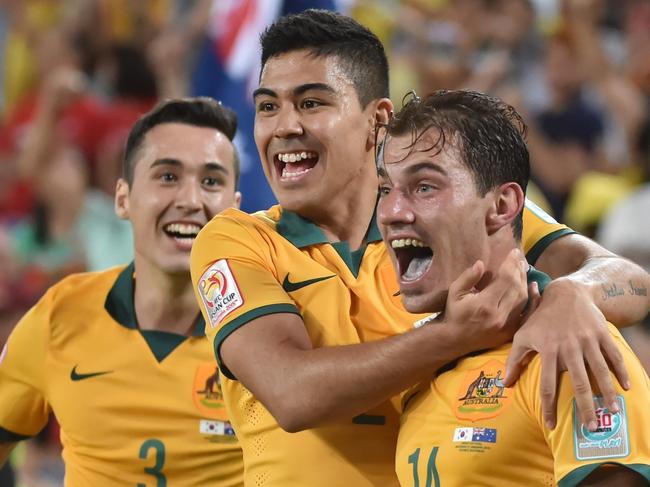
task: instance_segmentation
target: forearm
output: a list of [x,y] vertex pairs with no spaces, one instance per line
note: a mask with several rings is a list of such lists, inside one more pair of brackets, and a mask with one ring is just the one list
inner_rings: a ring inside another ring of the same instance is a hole
[[586,293],[592,301],[601,311],[607,320],[620,327],[636,323],[643,319],[650,311],[650,299],[648,291],[650,287],[650,275],[639,266],[630,261],[617,256],[604,256],[589,258],[581,268],[569,275],[556,279],[547,287],[547,291],[562,293]]
[[[351,418],[366,411],[420,381],[431,378],[437,369],[465,352],[443,326],[431,325],[387,339],[359,344],[298,350],[293,344],[260,351],[255,356],[265,358],[244,371],[252,373],[237,378],[258,397],[285,430],[293,432],[317,426],[329,420],[340,418]],[[281,366],[268,368],[268,359]],[[254,373],[260,370],[266,370],[265,374]]]

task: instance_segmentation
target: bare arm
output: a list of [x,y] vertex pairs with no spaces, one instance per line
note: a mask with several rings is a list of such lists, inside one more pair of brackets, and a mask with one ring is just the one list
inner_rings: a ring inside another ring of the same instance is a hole
[[250,390],[268,409],[283,429],[293,432],[313,427],[335,418],[351,417],[364,412],[415,383],[432,376],[439,367],[471,351],[499,345],[510,339],[526,300],[526,280],[524,266],[520,266],[521,254],[513,253],[493,282],[478,293],[474,288],[484,274],[484,266],[478,263],[463,273],[450,288],[445,318],[433,324],[387,339],[354,345],[313,348],[302,319],[296,315],[278,314],[257,318],[232,333],[222,344],[221,355],[223,362],[242,384]]
[[16,443],[14,442],[0,442],[0,467],[2,467],[6,462],[11,452],[16,445]]
[[607,320],[620,327],[638,322],[650,312],[650,275],[639,266],[606,250],[595,242],[580,235],[569,235],[553,241],[541,255],[536,264],[538,268],[556,280],[546,289],[555,292],[555,288],[564,292],[571,291],[585,293],[600,310]]
[[610,465],[610,466],[598,468],[579,484],[582,487],[609,487],[613,486],[622,487],[643,487],[648,485],[648,481],[635,471],[625,467],[617,465]]

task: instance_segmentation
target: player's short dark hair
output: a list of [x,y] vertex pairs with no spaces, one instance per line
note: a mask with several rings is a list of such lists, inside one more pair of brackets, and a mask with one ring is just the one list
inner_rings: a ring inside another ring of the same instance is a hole
[[367,28],[351,18],[335,12],[324,10],[310,9],[299,13],[282,17],[266,29],[261,36],[261,63],[262,69],[270,58],[293,51],[306,49],[315,57],[336,56],[353,84],[362,107],[365,108],[370,101],[389,96],[388,61],[381,41]]
[[[232,142],[235,136],[237,128],[237,117],[235,112],[214,99],[207,97],[192,97],[166,100],[160,103],[150,111],[142,116],[133,126],[128,137],[124,154],[122,176],[128,183],[130,187],[133,183],[134,169],[138,150],[141,146],[147,132],[158,125],[166,123],[178,123],[202,127],[213,128],[222,133]],[[235,189],[239,188],[240,170],[240,164],[237,149],[233,146],[234,151],[233,164],[235,180]]]
[[[419,138],[430,129],[436,129],[440,135],[432,147],[442,151],[446,142],[451,141],[459,152],[463,163],[470,169],[478,192],[481,196],[502,184],[515,181],[525,193],[530,176],[529,153],[525,142],[526,126],[522,118],[513,107],[498,99],[482,93],[466,90],[449,91],[439,90],[421,99],[413,94],[398,113],[389,122],[386,130],[388,135],[399,136],[411,133],[413,137],[412,149]],[[522,233],[522,211],[513,222],[513,235],[520,242]]]

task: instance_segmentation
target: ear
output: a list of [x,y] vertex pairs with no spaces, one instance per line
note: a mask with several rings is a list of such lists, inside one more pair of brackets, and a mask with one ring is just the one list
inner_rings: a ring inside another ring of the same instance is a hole
[[375,140],[375,130],[378,125],[384,125],[388,123],[393,113],[393,105],[390,99],[386,98],[381,98],[370,102],[367,108],[370,116],[370,128],[367,141],[368,145],[374,150]]
[[486,228],[490,236],[505,226],[509,226],[519,214],[524,206],[525,196],[521,187],[514,181],[503,184],[493,191],[493,201],[488,210],[486,217]]
[[129,199],[130,189],[128,183],[124,178],[119,178],[116,185],[115,196],[115,211],[118,217],[125,220],[128,220],[130,216],[129,211]]
[[233,207],[239,209],[240,209],[242,194],[241,196],[241,192],[237,191],[236,191],[234,196],[233,203]]

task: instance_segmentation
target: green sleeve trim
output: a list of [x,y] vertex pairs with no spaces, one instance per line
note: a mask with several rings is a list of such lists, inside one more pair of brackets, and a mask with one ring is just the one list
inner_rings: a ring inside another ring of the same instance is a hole
[[552,232],[536,242],[526,255],[527,260],[531,265],[535,265],[537,260],[544,251],[551,243],[557,239],[566,235],[577,233],[573,230],[569,228],[563,228]]
[[224,326],[218,331],[214,341],[214,346],[215,356],[220,369],[223,374],[230,379],[237,380],[235,377],[222,362],[220,354],[220,349],[222,344],[227,337],[236,330],[245,324],[255,319],[266,315],[282,313],[300,314],[297,308],[293,304],[284,303],[263,306],[246,312],[233,320]]
[[615,465],[631,469],[641,475],[648,481],[650,482],[650,465],[644,464],[623,464],[616,462],[603,462],[601,463],[591,464],[580,467],[574,470],[561,479],[558,483],[558,487],[575,487],[599,467],[606,465]]
[[15,443],[27,439],[31,438],[31,436],[18,434],[0,427],[0,443]]
[[381,426],[385,425],[386,421],[386,416],[376,415],[361,414],[352,418],[352,423],[360,425],[368,425]]

